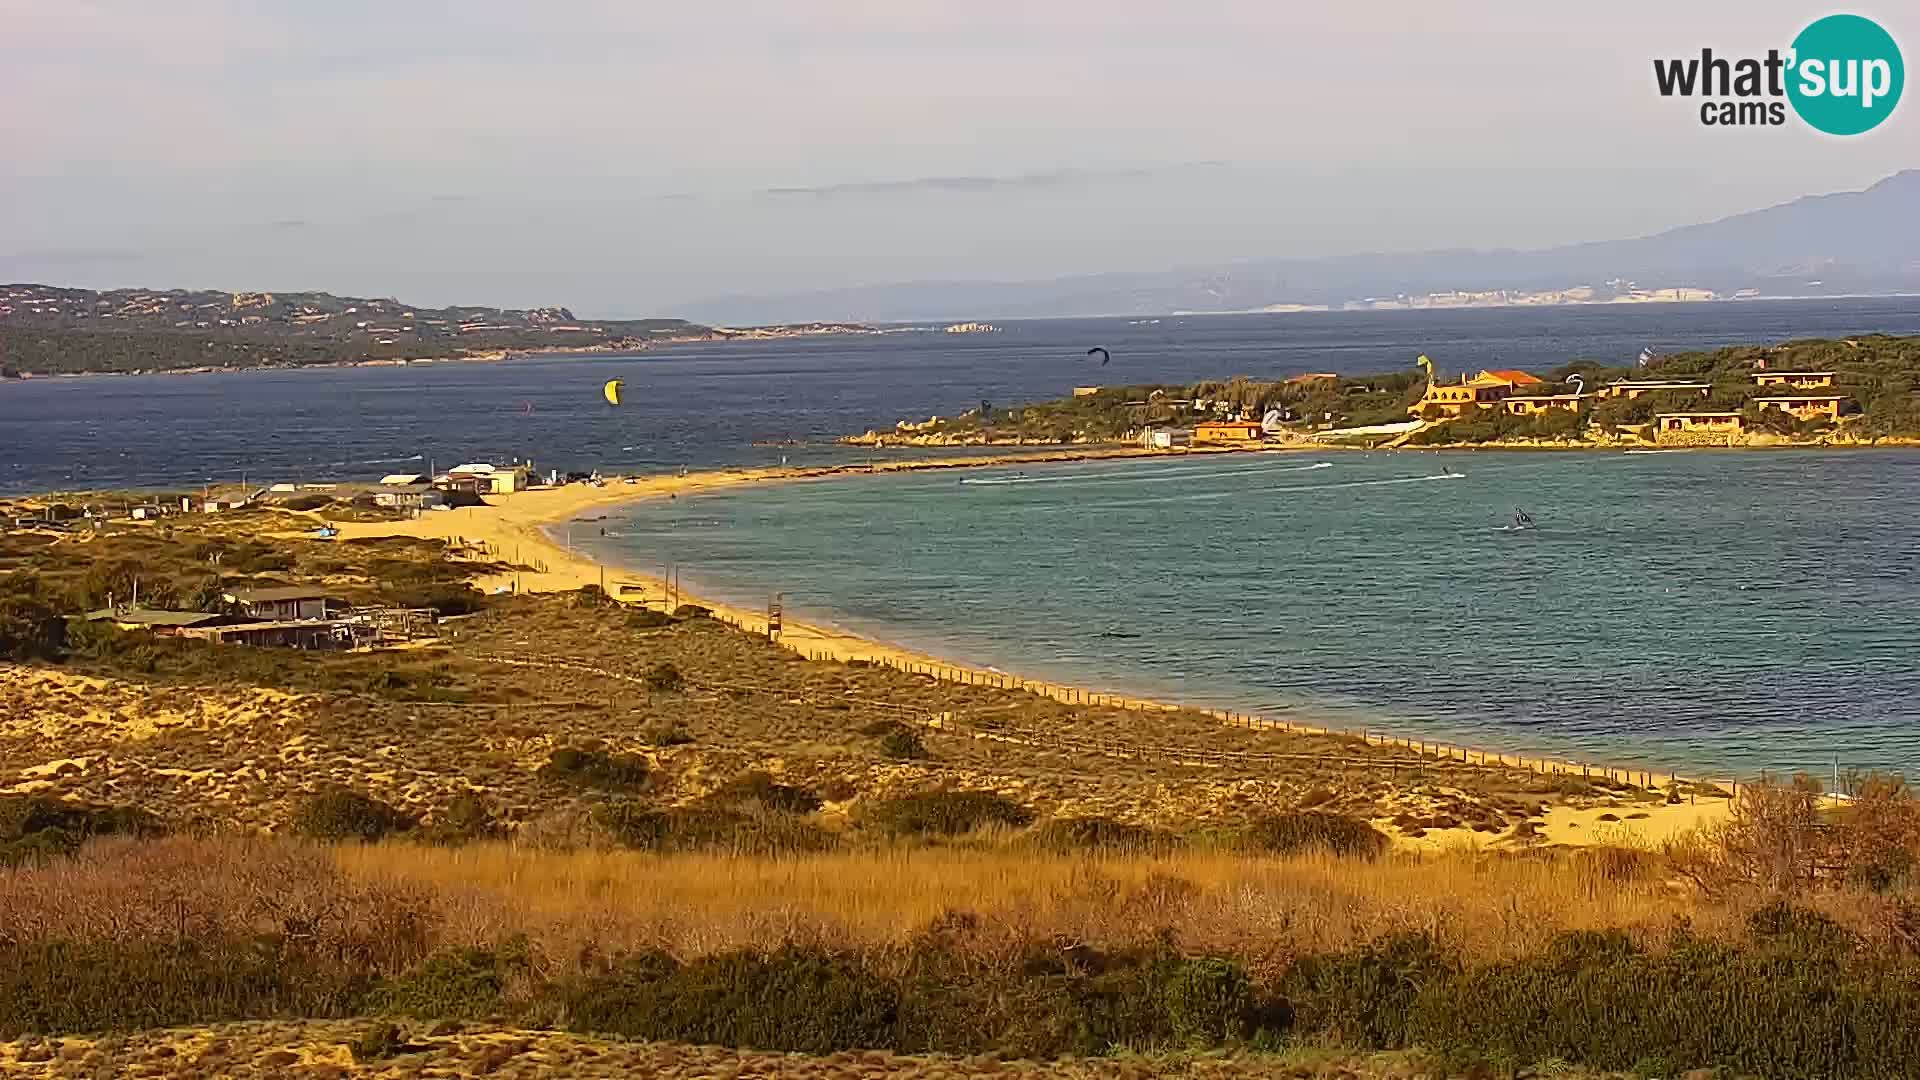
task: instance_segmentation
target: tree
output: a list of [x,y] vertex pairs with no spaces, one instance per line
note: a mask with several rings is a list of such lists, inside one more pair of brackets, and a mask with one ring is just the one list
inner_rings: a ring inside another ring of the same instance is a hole
[[64,650],[66,642],[66,624],[63,616],[37,596],[21,594],[0,596],[0,658],[17,661],[57,659]]
[[1536,416],[1533,423],[1535,433],[1543,438],[1560,439],[1571,439],[1578,435],[1582,426],[1582,418],[1576,411],[1568,409],[1551,409]]

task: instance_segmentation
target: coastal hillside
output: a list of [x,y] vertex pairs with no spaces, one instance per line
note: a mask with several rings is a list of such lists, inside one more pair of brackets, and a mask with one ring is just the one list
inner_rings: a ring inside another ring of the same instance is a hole
[[[602,586],[567,581],[572,555],[523,532],[524,553],[489,540],[526,493],[426,519],[335,489],[197,510],[183,497],[139,505],[101,494],[12,500],[0,519],[0,1070],[27,1075],[621,1075],[877,1075],[1484,1077],[1536,1063],[1558,1075],[1670,1076],[1719,1065],[1756,1077],[1899,1075],[1920,1055],[1920,941],[1914,937],[1920,804],[1899,780],[1866,777],[1835,803],[1813,781],[1717,783],[1577,766],[1550,771],[1502,756],[1034,688],[924,664],[831,658],[796,624],[777,641],[619,569]],[[695,491],[700,478],[666,478],[649,491]]]
[[1920,278],[1904,232],[1890,223],[1920,219],[1920,170],[1907,170],[1862,190],[1805,196],[1786,203],[1643,236],[1532,250],[1454,250],[1359,254],[1335,257],[1254,259],[1223,266],[1078,275],[1047,280],[907,282],[808,292],[721,297],[685,306],[690,317],[777,319],[825,317],[906,320],[973,314],[1022,318],[1275,310],[1299,307],[1393,309],[1702,300],[1743,296],[1835,296],[1920,291]]
[[1430,446],[1534,444],[1607,446],[1691,442],[1709,445],[1851,444],[1920,439],[1920,338],[1866,335],[1838,340],[1810,340],[1650,356],[1634,367],[1578,359],[1545,371],[1449,372],[1439,365],[1361,375],[1307,374],[1273,382],[1239,378],[1188,383],[1081,387],[1066,398],[1007,407],[987,403],[956,416],[899,422],[893,431],[868,431],[845,441],[867,445],[1045,445],[1144,441],[1162,448],[1193,443],[1248,447],[1306,442]]
[[627,320],[580,319],[565,307],[510,309],[475,306],[427,308],[391,299],[344,297],[322,292],[282,293],[128,289],[101,291],[30,284],[0,285],[0,377],[111,372],[213,370],[497,357],[516,352],[584,352],[634,351],[665,343],[867,331],[863,326],[818,323],[738,329],[714,328],[670,318]]
[[[162,830],[302,831],[308,815],[348,794],[381,807],[381,820],[484,837],[590,836],[674,847],[728,837],[730,843],[825,846],[918,831],[924,814],[1151,838],[1249,827],[1306,803],[1354,822],[1359,844],[1460,834],[1528,847],[1555,806],[1628,815],[1661,805],[1641,784],[1559,780],[1337,736],[1228,727],[1212,716],[1063,701],[1019,689],[942,682],[886,667],[811,661],[681,604],[673,612],[620,605],[598,589],[552,596],[490,595],[480,589],[541,574],[472,547],[419,537],[313,538],[305,530],[316,518],[373,517],[354,529],[380,533],[380,509],[308,494],[286,504],[73,529],[77,504],[16,502],[0,540],[0,657],[26,662],[0,668],[0,798],[62,799],[126,811]],[[245,591],[310,589],[356,611],[429,611],[447,621],[403,650],[244,648],[166,632],[171,626],[228,617]],[[739,814],[742,806],[788,798],[818,816],[789,819]],[[951,807],[936,792],[968,791]]]

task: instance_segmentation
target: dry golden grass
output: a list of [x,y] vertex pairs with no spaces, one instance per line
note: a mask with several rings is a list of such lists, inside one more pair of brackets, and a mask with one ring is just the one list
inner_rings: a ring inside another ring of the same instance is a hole
[[659,856],[617,851],[555,853],[491,843],[444,850],[395,845],[337,848],[334,856],[350,877],[381,888],[420,888],[449,900],[446,935],[476,945],[526,931],[560,953],[589,942],[602,950],[659,946],[682,956],[798,939],[861,948],[896,946],[949,912],[969,912],[1012,935],[1123,943],[1164,926],[1188,949],[1260,956],[1278,962],[1298,953],[1340,948],[1403,929],[1431,931],[1481,957],[1521,955],[1566,929],[1664,928],[1680,917],[1719,921],[1653,872],[1583,855],[1527,858],[1456,854],[1362,860],[1321,855],[1258,859],[1221,852],[1190,852],[1162,857],[1053,855],[1017,848],[908,848],[773,858],[711,854]]

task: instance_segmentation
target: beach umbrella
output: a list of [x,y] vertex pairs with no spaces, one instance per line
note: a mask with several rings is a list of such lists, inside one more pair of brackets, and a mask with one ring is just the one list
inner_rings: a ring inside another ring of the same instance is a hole
[[603,396],[609,405],[618,406],[621,402],[621,393],[623,386],[622,380],[615,379],[607,381],[603,388]]

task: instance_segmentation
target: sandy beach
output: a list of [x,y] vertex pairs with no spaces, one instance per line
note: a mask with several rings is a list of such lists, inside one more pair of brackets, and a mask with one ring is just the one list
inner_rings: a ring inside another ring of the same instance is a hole
[[[566,541],[564,526],[613,505],[759,484],[788,483],[846,475],[1115,458],[1184,456],[1131,448],[1084,449],[906,461],[838,467],[732,469],[673,475],[607,479],[601,486],[580,483],[489,497],[486,505],[429,513],[400,522],[338,522],[340,537],[417,536],[443,539],[472,551],[472,557],[513,564],[522,569],[482,577],[475,582],[486,591],[559,592],[597,585],[623,601],[657,608],[689,603],[710,609],[715,617],[756,634],[767,632],[767,613],[669,587],[659,576],[594,560]],[[880,664],[950,680],[1016,687],[1067,701],[1091,701],[1128,708],[1171,711],[1173,703],[1126,697],[961,663],[823,625],[784,618],[779,643],[813,659]],[[1630,819],[1604,820],[1605,810],[1556,809],[1543,832],[1550,842],[1577,846],[1604,842],[1652,845],[1727,815],[1730,800],[1704,798],[1672,805],[1650,805]],[[1377,745],[1400,745],[1433,757],[1529,768],[1540,772],[1611,777],[1658,789],[1682,777],[1674,773],[1500,754],[1369,730],[1345,732]],[[1319,733],[1328,730],[1283,720],[1205,709],[1226,724]],[[1412,845],[1429,850],[1476,843],[1476,835],[1464,829],[1433,831]],[[584,520],[582,535],[598,526]]]

